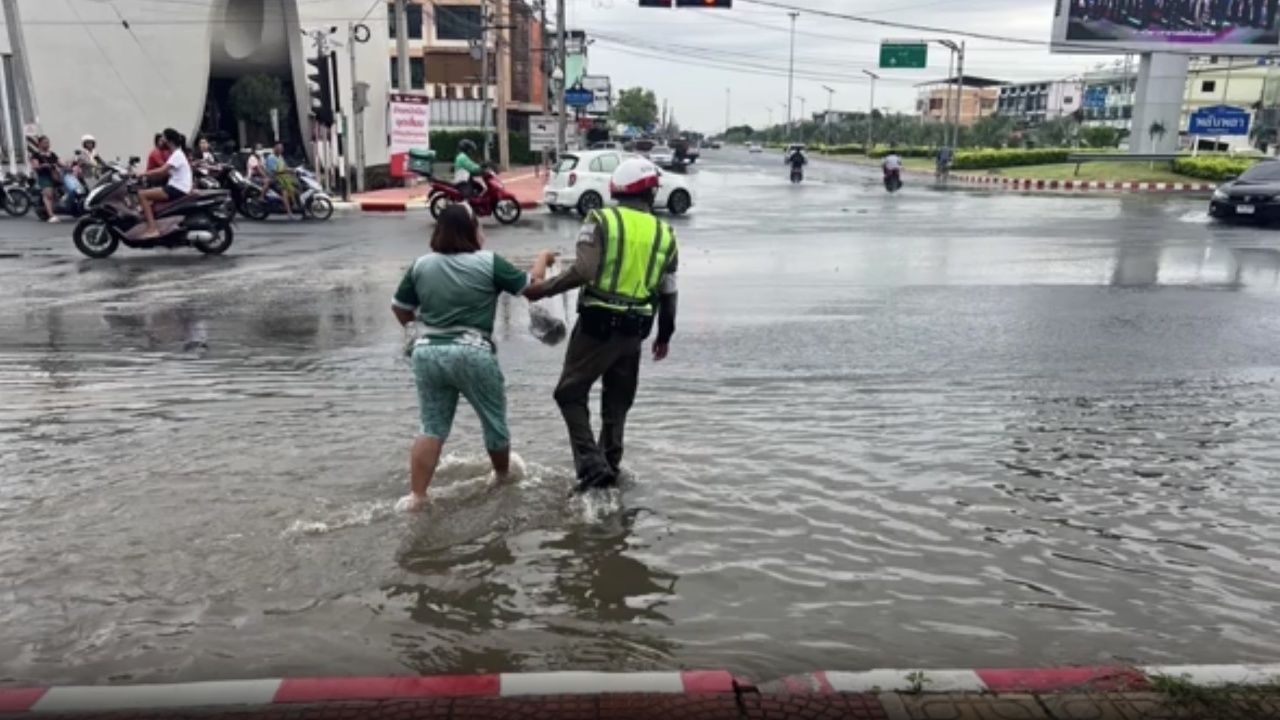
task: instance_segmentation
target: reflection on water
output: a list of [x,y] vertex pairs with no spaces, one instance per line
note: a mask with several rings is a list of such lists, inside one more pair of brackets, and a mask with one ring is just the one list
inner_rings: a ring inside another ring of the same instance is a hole
[[[387,297],[422,241],[420,226],[396,223],[358,247],[322,238],[319,259],[278,249],[224,263],[160,256],[78,266],[34,265],[0,291],[11,312],[0,317],[0,586],[0,675],[13,682],[86,682],[358,673],[723,667],[762,679],[818,668],[1275,660],[1280,561],[1275,449],[1278,255],[1268,235],[1182,223],[1182,205],[1152,217],[1150,201],[973,196],[909,190],[891,200],[832,174],[793,193],[807,211],[781,223],[767,193],[786,184],[782,168],[700,169],[698,214],[682,221],[681,324],[669,361],[645,364],[627,452],[634,484],[590,503],[565,498],[573,483],[562,423],[550,397],[564,353],[531,337],[524,300],[502,300],[495,333],[508,386],[514,448],[529,463],[529,477],[516,485],[491,486],[474,415],[463,407],[427,512],[410,518],[392,510],[403,491],[417,402]],[[572,246],[577,223],[550,220],[489,239],[514,261],[526,265],[554,232],[562,250]],[[750,178],[739,195],[716,194],[737,176]],[[881,212],[905,219],[890,235]]]

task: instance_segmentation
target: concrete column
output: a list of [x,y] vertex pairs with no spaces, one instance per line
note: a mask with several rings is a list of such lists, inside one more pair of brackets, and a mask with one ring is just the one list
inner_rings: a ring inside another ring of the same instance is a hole
[[[1180,131],[1181,114],[1186,85],[1189,60],[1188,56],[1163,53],[1142,54],[1140,59],[1132,121],[1130,143],[1131,151],[1137,153],[1172,153],[1178,151],[1178,135]],[[1150,127],[1157,122],[1165,126],[1164,136],[1151,136]]]

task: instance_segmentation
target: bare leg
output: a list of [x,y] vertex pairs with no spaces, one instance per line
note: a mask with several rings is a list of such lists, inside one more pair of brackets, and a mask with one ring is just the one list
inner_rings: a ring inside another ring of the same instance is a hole
[[507,480],[510,472],[510,447],[497,450],[489,450],[488,454],[491,460],[495,475],[496,480],[502,482]]
[[149,189],[139,192],[137,196],[147,224],[148,230],[144,237],[154,238],[159,235],[152,206],[153,199],[157,199],[156,194],[161,198],[165,197],[162,190]]
[[42,191],[42,199],[46,210],[51,221],[55,219],[54,208],[54,194],[53,189],[47,188]]
[[416,438],[411,451],[411,494],[413,501],[409,509],[414,510],[419,509],[425,498],[427,489],[433,477],[441,457],[444,441],[438,438],[420,436]]

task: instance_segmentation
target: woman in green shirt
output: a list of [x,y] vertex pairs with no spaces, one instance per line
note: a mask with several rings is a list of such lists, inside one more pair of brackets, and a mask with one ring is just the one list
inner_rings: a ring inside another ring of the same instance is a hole
[[556,254],[550,251],[541,253],[529,273],[519,270],[502,257],[482,249],[483,238],[477,221],[466,204],[448,206],[439,216],[430,243],[433,252],[418,258],[405,274],[394,297],[392,311],[403,326],[421,322],[422,338],[413,346],[412,359],[419,401],[420,429],[411,452],[411,494],[402,501],[402,508],[412,511],[420,509],[442,453],[443,445],[450,432],[460,395],[475,409],[483,427],[484,439],[497,479],[504,480],[511,470],[510,439],[506,421],[505,381],[496,357],[492,334],[499,293],[522,294],[532,281],[541,282]]

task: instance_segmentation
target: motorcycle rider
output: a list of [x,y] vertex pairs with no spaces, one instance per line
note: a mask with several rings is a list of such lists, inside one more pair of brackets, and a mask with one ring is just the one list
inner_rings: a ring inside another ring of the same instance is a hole
[[902,162],[896,150],[894,145],[891,145],[889,154],[883,159],[882,166],[886,183],[890,182],[891,176],[896,183],[900,181],[900,176],[902,168]]
[[480,193],[481,179],[483,168],[468,155],[475,152],[476,148],[475,144],[471,139],[464,139],[459,142],[454,164],[455,173],[454,180],[455,187],[460,191],[465,199],[470,199]]
[[273,152],[266,157],[264,164],[266,173],[273,180],[272,185],[281,196],[285,211],[290,218],[294,218],[292,207],[292,199],[296,192],[295,178],[284,157],[284,148],[282,143],[278,141],[274,144]]
[[935,161],[936,167],[936,176],[940,179],[945,179],[949,172],[949,168],[953,159],[953,153],[949,146],[944,145],[939,148]]
[[802,147],[796,147],[790,155],[784,161],[789,164],[793,173],[806,165],[808,161],[805,155]]
[[156,239],[159,235],[152,204],[158,202],[173,202],[190,193],[193,188],[193,179],[192,170],[185,152],[185,138],[174,129],[168,128],[161,134],[162,149],[168,152],[168,156],[163,166],[146,172],[141,176],[145,179],[165,179],[165,184],[161,187],[153,187],[139,191],[137,196],[147,223],[147,230],[139,239]]
[[76,165],[74,169],[85,187],[91,184],[95,184],[99,177],[102,163],[96,148],[96,139],[91,134],[87,134],[82,137]]
[[[656,310],[658,333],[651,350],[655,361],[666,359],[676,320],[678,247],[672,227],[651,215],[660,177],[657,167],[647,159],[635,157],[622,161],[612,174],[609,190],[620,206],[590,212],[579,233],[575,261],[567,271],[549,280],[535,283],[524,291],[530,302],[581,287],[578,317],[567,348],[562,374],[554,394],[568,429],[579,483],[578,492],[615,485],[619,475],[626,418],[636,395],[643,342],[652,332]],[[600,440],[593,435],[588,403],[593,385],[603,378]]]

